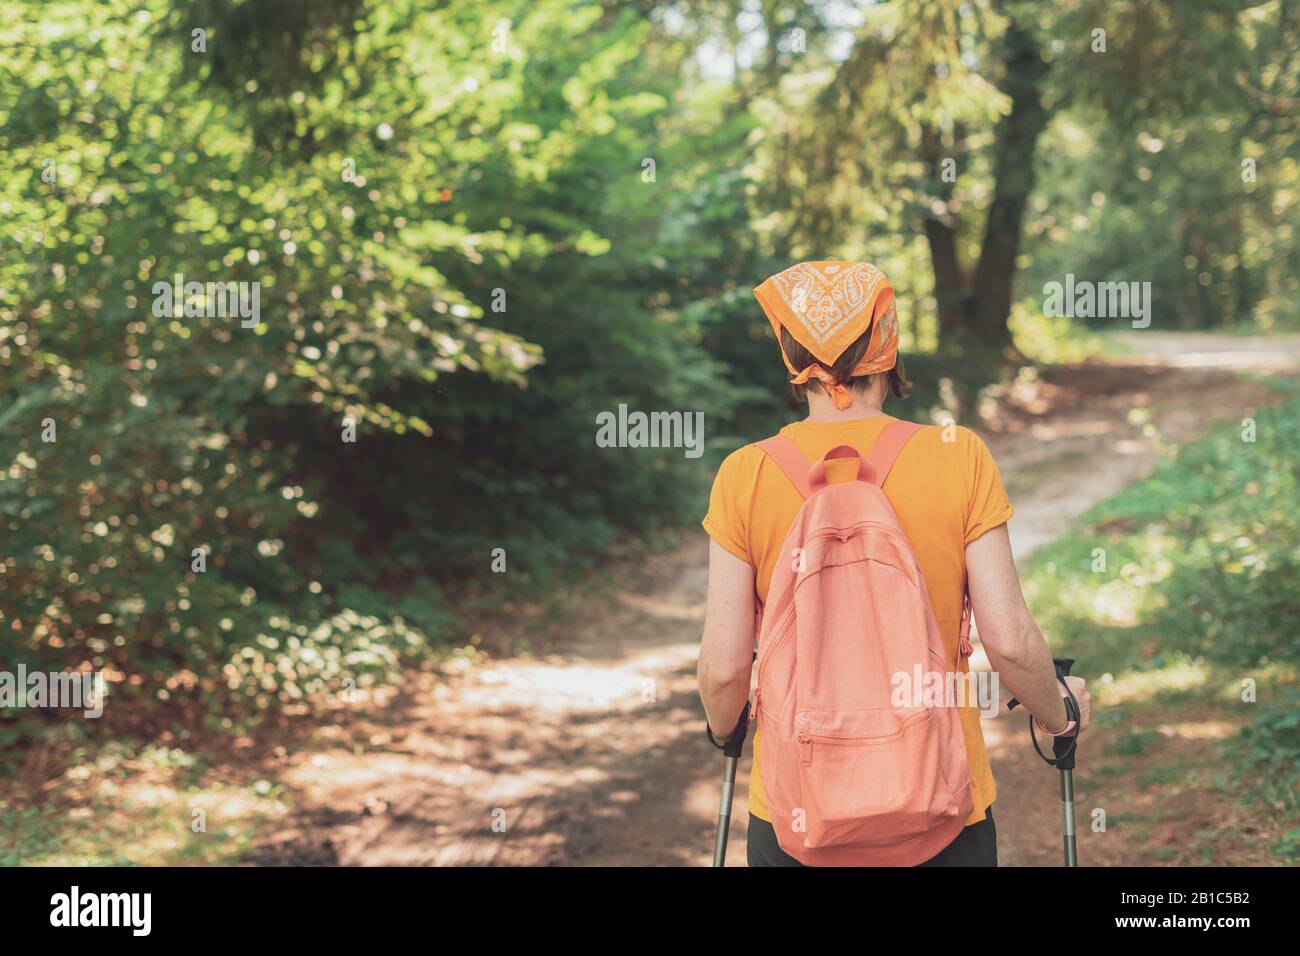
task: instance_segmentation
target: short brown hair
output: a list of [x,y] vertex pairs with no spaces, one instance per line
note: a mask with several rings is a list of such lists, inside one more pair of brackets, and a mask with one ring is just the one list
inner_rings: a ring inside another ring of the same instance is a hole
[[[868,329],[844,351],[829,369],[837,384],[844,384],[852,390],[863,389],[869,385],[875,375],[851,376],[852,371],[861,359],[869,344],[872,328]],[[782,327],[780,338],[782,348],[790,363],[797,371],[817,362],[816,358],[796,340],[786,329]],[[896,398],[905,399],[913,384],[907,379],[901,355],[892,369],[882,374],[888,374],[888,391]],[[822,390],[822,385],[817,379],[811,378],[804,384],[791,384],[791,389],[796,400],[803,401],[809,388]]]

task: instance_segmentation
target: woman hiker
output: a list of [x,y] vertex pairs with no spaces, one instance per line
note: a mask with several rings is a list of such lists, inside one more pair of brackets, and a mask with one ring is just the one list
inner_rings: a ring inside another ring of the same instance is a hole
[[[1049,649],[1023,598],[1006,526],[1013,512],[995,462],[982,440],[963,426],[927,426],[906,440],[882,486],[919,565],[948,660],[961,660],[963,609],[967,594],[986,655],[1001,684],[1027,708],[1045,734],[1073,733]],[[775,332],[796,398],[807,402],[807,417],[780,430],[811,464],[837,446],[849,445],[866,457],[893,418],[883,411],[887,396],[903,398],[911,387],[897,354],[898,332],[894,292],[882,273],[869,263],[802,262],[764,281],[754,292]],[[712,734],[721,741],[734,729],[751,690],[757,610],[763,606],[788,532],[805,499],[786,472],[756,443],[728,455],[718,471],[703,524],[711,539],[707,611],[698,669],[699,690]],[[997,793],[982,733],[978,706],[958,707],[969,775],[969,813],[955,838],[921,865],[997,865],[992,807]],[[763,787],[761,725],[753,740],[747,855],[749,866],[803,866],[780,846]],[[1091,704],[1083,679],[1070,676],[1067,681],[1080,708],[1079,730],[1087,726]],[[829,483],[853,478],[857,460],[828,460],[824,474]]]

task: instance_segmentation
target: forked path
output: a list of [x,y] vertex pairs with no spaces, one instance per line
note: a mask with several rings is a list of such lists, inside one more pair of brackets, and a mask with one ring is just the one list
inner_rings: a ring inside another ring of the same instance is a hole
[[[383,706],[360,707],[324,732],[314,749],[296,752],[274,769],[293,794],[295,810],[251,858],[254,862],[389,865],[708,865],[712,846],[721,759],[704,740],[694,674],[707,582],[707,544],[703,531],[691,531],[677,548],[613,575],[601,591],[581,598],[571,619],[539,640],[537,629],[514,623],[511,633],[487,633],[488,645],[509,646],[511,639],[526,639],[549,652],[486,662],[452,673],[413,675],[401,695]],[[1059,534],[1074,516],[1152,470],[1160,456],[1135,410],[1144,408],[1164,440],[1180,444],[1202,433],[1216,420],[1238,420],[1270,396],[1269,388],[1236,375],[1242,370],[1280,371],[1300,365],[1300,341],[1144,334],[1131,343],[1148,354],[1118,360],[1052,368],[1043,380],[1014,384],[979,429],[999,462],[1018,513],[1010,524],[1018,558]],[[1000,793],[996,811],[1001,859],[1004,865],[1056,864],[1059,860],[1057,776],[1036,762],[1019,719],[1004,715],[985,724]],[[748,751],[736,798],[729,865],[743,865]],[[1093,863],[1139,863],[1119,841],[1110,841]]]

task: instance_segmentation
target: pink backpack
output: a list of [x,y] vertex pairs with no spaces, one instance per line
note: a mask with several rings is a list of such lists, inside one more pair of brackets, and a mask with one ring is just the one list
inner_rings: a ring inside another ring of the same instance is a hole
[[[762,614],[755,707],[762,737],[762,779],[778,841],[784,851],[807,865],[917,865],[935,855],[956,837],[972,809],[971,783],[959,711],[955,706],[921,706],[923,698],[894,701],[894,675],[905,674],[911,685],[924,672],[950,673],[935,616],[917,561],[882,486],[900,450],[922,426],[897,420],[885,428],[868,459],[849,445],[838,445],[812,466],[790,439],[777,435],[758,444],[806,499],[786,537]],[[825,461],[848,457],[860,462],[856,481],[827,484]],[[960,656],[968,654],[969,600],[963,610]]]

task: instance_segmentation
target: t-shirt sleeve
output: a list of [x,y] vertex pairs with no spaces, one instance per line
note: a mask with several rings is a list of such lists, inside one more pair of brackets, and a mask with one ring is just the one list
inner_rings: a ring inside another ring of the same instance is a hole
[[964,470],[966,480],[967,504],[964,537],[964,544],[969,544],[990,530],[1008,521],[1013,516],[1014,511],[1007,494],[997,465],[985,443],[975,433],[962,429],[965,434],[967,449],[967,466]]
[[724,460],[717,473],[711,491],[708,511],[702,523],[708,534],[729,552],[752,565],[748,543],[747,509],[749,497],[745,489],[747,472],[746,447],[734,452]]

